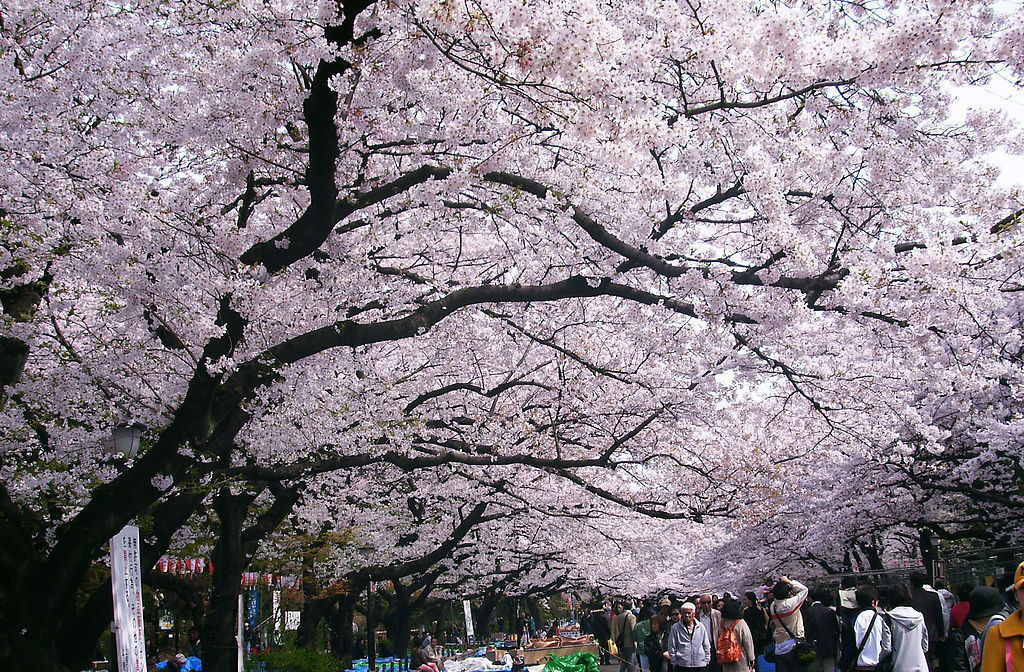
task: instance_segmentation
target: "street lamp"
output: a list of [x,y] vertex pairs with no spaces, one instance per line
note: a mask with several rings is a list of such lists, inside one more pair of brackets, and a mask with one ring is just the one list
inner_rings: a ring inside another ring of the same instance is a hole
[[136,424],[129,426],[120,426],[113,429],[110,439],[105,443],[105,447],[108,452],[121,454],[128,459],[134,458],[138,454],[144,429],[142,425]]
[[937,580],[941,577],[941,566],[939,553],[941,540],[932,534],[928,536],[927,540],[929,544],[931,553],[931,560],[930,565],[927,569],[929,574],[930,584],[934,585]]
[[[373,589],[372,576],[368,572],[367,579],[367,660],[369,672],[375,672],[376,668],[376,653],[375,624],[373,620]],[[365,561],[371,556],[375,549],[368,546],[359,546],[358,551]]]

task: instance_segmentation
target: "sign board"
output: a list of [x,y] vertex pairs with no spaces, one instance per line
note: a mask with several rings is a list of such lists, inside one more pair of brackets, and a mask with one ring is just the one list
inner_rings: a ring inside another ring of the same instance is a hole
[[244,622],[243,613],[244,615],[243,595],[239,594],[238,598],[236,628],[237,658],[237,672],[243,672],[244,662]]
[[298,630],[301,617],[301,611],[285,611],[285,630],[292,630],[290,631]]
[[272,593],[271,631],[276,632],[280,629],[282,620],[281,603],[281,589],[274,589]]
[[174,612],[170,609],[159,609],[158,628],[161,630],[170,630],[174,629]]
[[146,672],[146,659],[139,540],[138,527],[127,525],[110,540],[111,558],[110,564],[113,599],[116,655],[119,672]]
[[464,610],[467,641],[471,642],[475,641],[475,636],[472,617],[471,604],[469,600],[463,600],[463,606]]
[[260,593],[258,589],[254,588],[249,591],[247,619],[249,622],[250,628],[255,628],[259,617],[260,609]]

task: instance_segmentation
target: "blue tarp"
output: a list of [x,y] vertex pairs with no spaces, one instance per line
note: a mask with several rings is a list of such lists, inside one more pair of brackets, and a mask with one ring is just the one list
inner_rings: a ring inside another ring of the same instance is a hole
[[[344,672],[365,672],[368,668],[368,659],[365,658],[353,660],[353,668],[349,668]],[[376,658],[376,664],[379,671],[381,664],[391,663],[397,661],[401,661],[404,659],[398,659],[392,656],[387,657],[380,657]]]
[[[188,657],[185,664],[181,668],[181,672],[202,672],[202,664],[200,659],[196,657]],[[156,669],[163,669],[167,668],[169,662],[167,659],[156,664]]]

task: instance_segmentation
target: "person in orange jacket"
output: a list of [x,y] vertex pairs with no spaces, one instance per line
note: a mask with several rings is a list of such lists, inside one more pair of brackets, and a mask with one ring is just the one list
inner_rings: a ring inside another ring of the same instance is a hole
[[1012,586],[1008,589],[1014,592],[1018,608],[1000,623],[991,627],[985,637],[982,656],[981,672],[1024,672],[1024,622],[1021,617],[1024,612],[1024,561],[1017,566]]

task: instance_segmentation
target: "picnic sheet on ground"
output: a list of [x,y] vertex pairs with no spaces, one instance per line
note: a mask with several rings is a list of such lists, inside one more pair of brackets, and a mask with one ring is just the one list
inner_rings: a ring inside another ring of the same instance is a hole
[[512,660],[510,655],[506,654],[503,660],[493,664],[489,659],[481,655],[470,656],[465,658],[451,658],[444,661],[444,672],[507,672],[511,670]]
[[544,665],[543,672],[598,672],[598,661],[596,656],[589,652],[572,653],[566,656],[553,657]]

